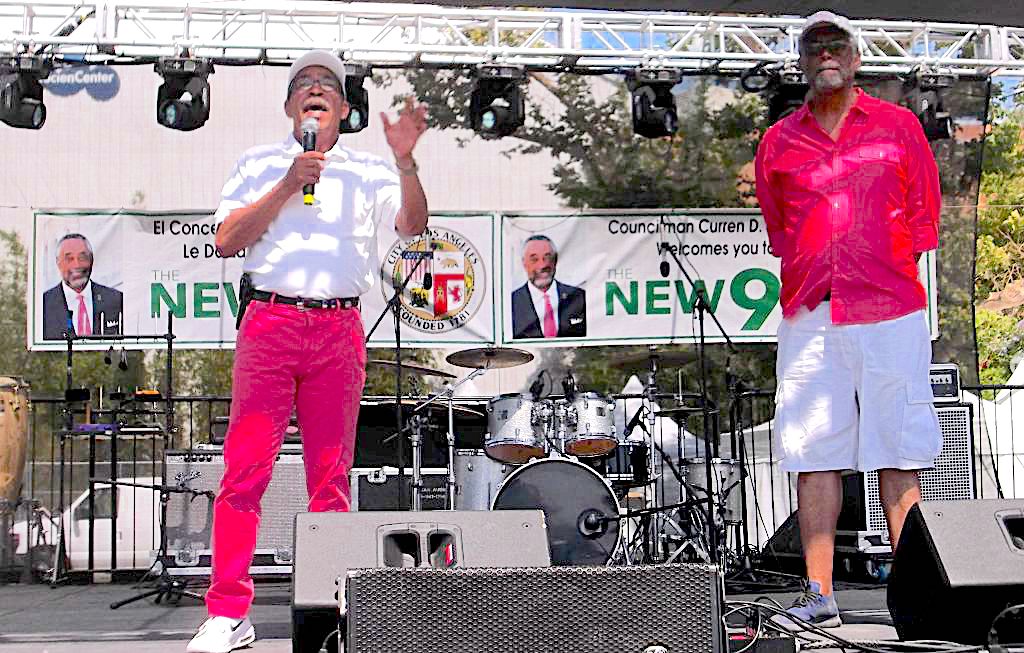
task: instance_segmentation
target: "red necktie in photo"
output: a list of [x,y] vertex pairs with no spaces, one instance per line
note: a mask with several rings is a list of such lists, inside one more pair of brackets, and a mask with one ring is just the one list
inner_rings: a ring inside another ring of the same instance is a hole
[[78,302],[76,313],[76,334],[80,336],[91,335],[91,320],[88,314],[84,296],[82,293],[77,294]]
[[545,307],[543,322],[543,334],[545,338],[553,338],[557,336],[557,329],[553,310],[549,296],[545,293],[544,297]]

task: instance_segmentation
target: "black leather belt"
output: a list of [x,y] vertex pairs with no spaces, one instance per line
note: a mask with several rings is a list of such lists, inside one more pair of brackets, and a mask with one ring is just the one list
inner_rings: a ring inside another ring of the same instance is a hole
[[310,299],[287,296],[260,290],[254,290],[252,294],[252,300],[293,305],[303,308],[330,309],[339,308],[358,308],[359,304],[359,297],[320,299]]

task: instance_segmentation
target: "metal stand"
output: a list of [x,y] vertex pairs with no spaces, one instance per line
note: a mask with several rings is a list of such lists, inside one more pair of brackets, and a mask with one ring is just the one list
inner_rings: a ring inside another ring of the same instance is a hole
[[[707,302],[706,292],[703,287],[697,287],[673,248],[667,243],[659,243],[659,247],[670,254],[686,280],[695,291],[695,309],[698,315],[699,334],[698,343],[698,356],[700,369],[702,410],[704,435],[705,453],[704,457],[706,478],[711,486],[713,474],[712,458],[717,457],[718,451],[717,433],[713,433],[709,405],[707,364],[705,346],[705,315],[709,314],[721,333],[730,352],[735,352],[735,348],[728,334]],[[706,516],[706,527],[711,558],[711,564],[718,564],[720,560],[718,535],[714,519],[714,502],[712,488],[707,489]]]
[[[448,470],[446,483],[447,505],[449,510],[455,510],[455,503],[457,487],[457,480],[455,476],[455,462],[454,455],[455,447],[454,424],[454,413],[453,404],[455,391],[464,384],[488,371],[489,367],[485,366],[476,368],[465,377],[454,384],[448,383],[442,392],[432,394],[423,402],[414,408],[412,412],[416,415],[423,409],[441,399],[446,399],[448,407],[448,425],[446,437],[447,445]],[[414,505],[419,498],[417,493],[422,491],[422,484],[417,485],[416,479],[420,471],[414,454],[414,468],[413,499]],[[419,434],[414,434],[413,438],[419,438]],[[420,510],[414,506],[413,510]]]
[[[393,316],[395,332],[396,378],[396,431],[399,435],[396,445],[397,449],[398,475],[397,489],[398,495],[398,506],[400,510],[405,510],[407,505],[405,496],[402,490],[405,474],[404,447],[404,440],[400,435],[404,430],[404,420],[402,380],[401,331],[400,311],[401,297],[410,281],[425,259],[432,258],[432,252],[418,252],[417,261],[405,276],[402,282],[388,301],[385,307],[365,337],[367,343],[386,315],[390,312]],[[408,249],[402,255],[411,253]]]
[[184,597],[203,601],[204,597],[200,594],[187,590],[187,582],[177,580],[171,577],[164,562],[167,557],[167,504],[171,493],[190,494],[193,500],[200,496],[207,496],[211,502],[215,499],[215,493],[211,491],[196,491],[182,484],[175,486],[160,484],[146,485],[120,481],[110,481],[112,485],[126,486],[136,488],[154,489],[159,491],[161,508],[160,517],[160,543],[156,559],[146,575],[150,574],[156,565],[160,565],[160,572],[157,578],[157,586],[134,596],[110,604],[110,609],[114,610],[126,605],[152,596],[156,597],[155,602],[160,603],[165,599],[170,603],[177,604]]

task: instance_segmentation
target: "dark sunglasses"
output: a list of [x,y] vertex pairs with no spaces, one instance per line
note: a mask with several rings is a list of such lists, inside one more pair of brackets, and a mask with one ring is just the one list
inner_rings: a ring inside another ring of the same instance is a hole
[[837,39],[828,41],[808,41],[803,44],[803,51],[810,56],[815,57],[827,51],[834,56],[840,55],[849,52],[852,46],[851,42],[847,39]]

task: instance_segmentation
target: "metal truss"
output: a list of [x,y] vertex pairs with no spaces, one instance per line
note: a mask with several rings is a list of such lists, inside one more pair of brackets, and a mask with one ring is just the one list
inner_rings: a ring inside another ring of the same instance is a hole
[[[692,73],[737,73],[756,66],[794,67],[801,19],[740,16],[705,16],[650,13],[465,9],[420,5],[325,2],[179,0],[75,2],[71,0],[39,0],[24,2],[0,0],[0,55],[39,53],[59,61],[123,64],[152,61],[163,56],[209,57],[218,63],[244,65],[286,63],[312,48],[333,49],[348,61],[378,67],[469,67],[492,63],[522,66],[529,70],[592,72],[621,71],[639,67],[669,67]],[[922,71],[963,75],[1021,74],[1024,69],[1024,29],[982,25],[883,21],[855,21],[865,74],[886,75]]]

